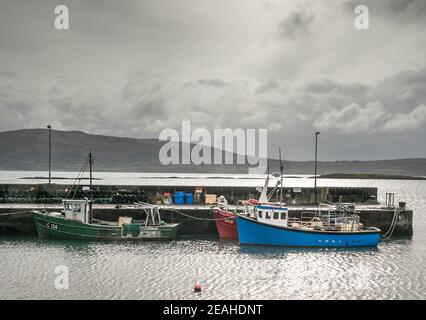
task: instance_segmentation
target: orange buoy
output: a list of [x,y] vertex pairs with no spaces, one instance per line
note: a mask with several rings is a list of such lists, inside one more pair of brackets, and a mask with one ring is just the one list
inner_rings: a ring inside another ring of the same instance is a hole
[[201,285],[197,282],[194,286],[194,292],[201,292]]

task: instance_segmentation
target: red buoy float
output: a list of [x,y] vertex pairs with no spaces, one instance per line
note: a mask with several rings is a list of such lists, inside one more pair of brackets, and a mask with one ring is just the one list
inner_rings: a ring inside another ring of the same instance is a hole
[[194,286],[194,292],[201,292],[201,285],[197,282]]

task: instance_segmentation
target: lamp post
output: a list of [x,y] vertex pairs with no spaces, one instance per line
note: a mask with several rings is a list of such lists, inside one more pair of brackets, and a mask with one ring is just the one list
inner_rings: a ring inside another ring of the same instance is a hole
[[317,160],[318,142],[318,136],[320,133],[321,132],[316,132],[315,135],[315,180],[314,184],[315,192],[315,203],[318,203],[317,198]]
[[49,186],[51,183],[51,126],[49,125],[47,125],[47,127],[49,131]]

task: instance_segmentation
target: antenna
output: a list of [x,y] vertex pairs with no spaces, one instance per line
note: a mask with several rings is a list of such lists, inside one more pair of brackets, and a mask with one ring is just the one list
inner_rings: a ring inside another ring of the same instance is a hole
[[283,189],[283,179],[284,165],[282,161],[281,152],[281,147],[279,147],[279,152],[280,170],[281,179],[280,182],[280,203],[282,203],[283,199],[283,193],[282,195]]

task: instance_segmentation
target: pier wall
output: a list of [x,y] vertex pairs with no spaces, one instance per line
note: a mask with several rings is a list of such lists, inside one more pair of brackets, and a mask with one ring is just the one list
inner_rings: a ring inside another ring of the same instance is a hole
[[[195,186],[135,186],[95,185],[92,193],[82,190],[82,186],[79,187],[73,198],[80,198],[89,197],[93,199],[95,203],[104,204],[121,204],[126,203],[130,204],[138,201],[154,203],[166,192],[172,193],[176,191],[180,191],[194,194],[193,200],[195,204],[205,204],[205,194],[224,195],[230,204],[234,204],[241,200],[259,197],[259,192],[256,187],[238,186],[201,186],[202,190],[201,194],[195,196]],[[38,203],[45,204],[61,203],[62,198],[66,198],[71,185],[49,184],[0,184],[0,204]],[[335,202],[360,203],[377,203],[377,188],[355,187],[317,187],[317,202],[324,202],[328,201]],[[315,203],[315,189],[310,187],[285,187],[283,190],[283,200],[290,205],[310,204]],[[277,189],[275,194],[272,196],[271,201],[278,201],[280,189]],[[269,187],[269,192],[273,189]]]

